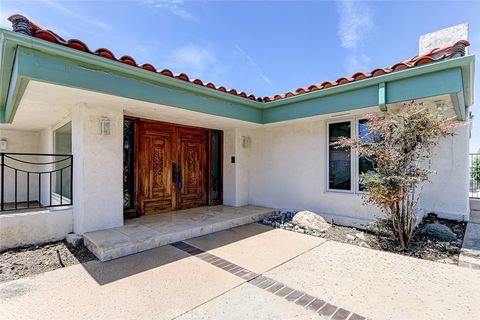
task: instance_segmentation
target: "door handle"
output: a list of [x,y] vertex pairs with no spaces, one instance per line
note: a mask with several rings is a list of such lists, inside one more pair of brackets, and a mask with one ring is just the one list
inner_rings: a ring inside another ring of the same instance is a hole
[[177,173],[178,187],[180,189],[182,189],[182,168],[180,162],[178,165],[178,175]]
[[177,180],[177,170],[176,165],[174,162],[172,165],[172,182],[176,182]]

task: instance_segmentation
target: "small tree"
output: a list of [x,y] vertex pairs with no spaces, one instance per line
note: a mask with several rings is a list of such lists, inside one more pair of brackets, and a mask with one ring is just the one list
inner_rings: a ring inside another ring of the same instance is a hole
[[394,233],[402,248],[406,248],[411,240],[415,226],[415,218],[414,211],[419,199],[424,181],[428,181],[428,176],[433,172],[430,168],[430,161],[434,148],[439,142],[442,137],[452,136],[459,123],[453,119],[447,119],[438,113],[412,101],[411,103],[406,103],[398,113],[385,113],[381,115],[369,115],[367,125],[369,134],[365,137],[348,139],[342,138],[332,144],[338,147],[349,147],[356,148],[360,156],[374,161],[374,169],[361,175],[361,181],[365,186],[366,193],[364,199],[366,204],[376,205],[388,216],[394,227]]

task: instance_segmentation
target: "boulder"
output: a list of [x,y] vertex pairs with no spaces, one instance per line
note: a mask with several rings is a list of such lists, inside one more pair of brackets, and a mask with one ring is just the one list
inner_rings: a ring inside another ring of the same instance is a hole
[[321,232],[325,232],[330,226],[321,216],[313,212],[307,211],[300,211],[293,216],[292,223],[295,225],[300,227],[304,229]]
[[435,222],[436,223],[431,223],[426,225],[422,231],[422,235],[423,234],[433,239],[435,239],[441,241],[451,241],[456,240],[456,236],[455,234],[448,226]]

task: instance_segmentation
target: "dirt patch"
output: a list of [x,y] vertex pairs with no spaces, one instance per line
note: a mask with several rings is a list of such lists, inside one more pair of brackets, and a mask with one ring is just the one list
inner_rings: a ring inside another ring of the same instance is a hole
[[[357,245],[362,247],[385,251],[448,264],[458,264],[458,258],[461,249],[466,228],[466,222],[443,219],[438,218],[434,215],[430,215],[423,219],[416,229],[410,245],[407,249],[402,249],[396,241],[389,234],[359,230],[355,228],[336,225],[333,225],[324,232],[320,233],[312,232],[294,225],[291,220],[292,215],[275,216],[270,218],[264,219],[261,223],[277,228],[282,228],[290,231],[302,233],[320,237],[330,240]],[[456,239],[451,241],[441,241],[433,239],[422,233],[425,226],[431,223],[439,223],[447,226],[455,233]]]
[[[462,245],[467,223],[462,221],[457,221],[437,218],[435,215],[430,215],[422,221],[416,229],[412,241],[407,249],[402,249],[395,240],[388,236],[374,236],[370,244],[372,248],[378,249],[391,252],[398,253],[414,257],[450,264],[458,264],[458,259]],[[449,241],[440,241],[425,235],[422,231],[426,225],[432,223],[438,223],[447,226],[455,235],[455,240]]]
[[49,271],[89,261],[96,260],[95,256],[81,244],[76,247],[69,244],[65,241],[59,241],[38,245],[34,245],[11,249],[0,252],[0,282],[8,281]]

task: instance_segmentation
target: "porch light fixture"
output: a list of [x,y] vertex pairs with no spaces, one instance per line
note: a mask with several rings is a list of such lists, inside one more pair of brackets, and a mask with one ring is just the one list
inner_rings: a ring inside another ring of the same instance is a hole
[[100,135],[105,136],[111,135],[111,123],[110,119],[106,117],[102,117],[100,120]]
[[1,138],[0,141],[0,151],[6,151],[8,147],[8,144],[7,139],[3,138]]

